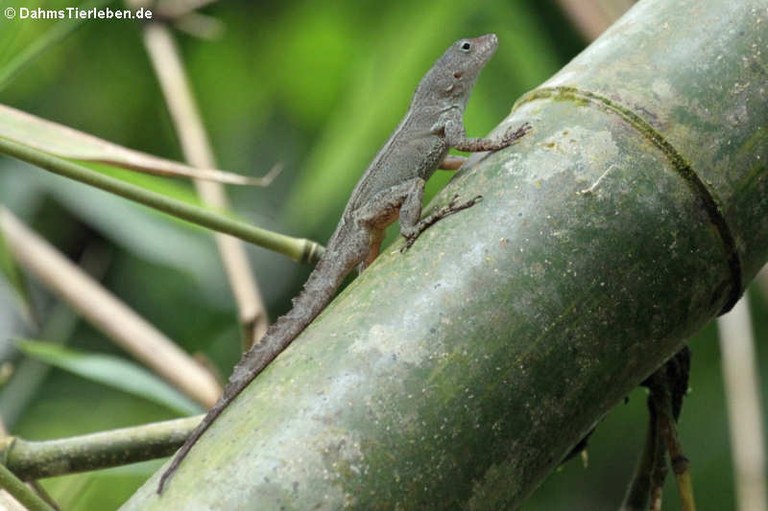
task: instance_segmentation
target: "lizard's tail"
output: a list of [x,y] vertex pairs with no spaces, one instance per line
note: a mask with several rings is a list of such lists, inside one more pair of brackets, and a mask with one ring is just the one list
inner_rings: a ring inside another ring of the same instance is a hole
[[343,280],[359,261],[358,257],[339,257],[332,253],[331,242],[328,249],[306,282],[302,291],[293,301],[293,307],[288,313],[280,317],[267,331],[263,339],[251,347],[236,366],[222,395],[176,453],[169,466],[160,477],[157,493],[161,495],[166,484],[192,447],[214,421],[263,369],[283,351],[329,303]]

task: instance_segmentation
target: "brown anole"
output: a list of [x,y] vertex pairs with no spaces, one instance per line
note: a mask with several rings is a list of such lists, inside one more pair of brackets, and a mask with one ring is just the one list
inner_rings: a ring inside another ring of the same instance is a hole
[[466,137],[463,122],[463,114],[476,78],[495,52],[499,41],[493,33],[475,38],[462,39],[451,45],[421,80],[415,92],[406,115],[360,179],[353,191],[335,231],[328,242],[325,253],[308,279],[302,291],[293,301],[293,308],[269,328],[263,339],[247,351],[236,367],[220,399],[210,410],[177,453],[159,480],[158,493],[162,493],[164,486],[202,434],[251,381],[300,334],[329,303],[345,277],[356,267],[364,268],[377,257],[386,227],[399,218],[401,235],[406,239],[403,251],[407,249],[425,229],[444,217],[475,204],[479,197],[460,203],[455,198],[447,205],[421,220],[422,202],[425,183],[446,158],[451,147],[468,152],[495,151],[510,145],[529,130],[528,124],[508,132],[498,140]]

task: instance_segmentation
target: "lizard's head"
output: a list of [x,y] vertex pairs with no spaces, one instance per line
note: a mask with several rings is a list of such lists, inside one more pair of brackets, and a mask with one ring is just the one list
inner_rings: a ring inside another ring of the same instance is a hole
[[434,99],[449,106],[458,106],[463,107],[480,72],[494,54],[498,45],[496,34],[487,34],[474,38],[460,39],[451,45],[422,80],[417,93],[425,93],[438,96]]

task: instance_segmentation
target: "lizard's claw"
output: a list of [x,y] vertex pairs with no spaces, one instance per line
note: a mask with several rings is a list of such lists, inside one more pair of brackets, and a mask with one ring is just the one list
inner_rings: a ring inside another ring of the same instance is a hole
[[505,133],[503,137],[503,141],[505,145],[510,145],[530,132],[532,129],[531,125],[527,122],[515,129],[510,129]]
[[483,196],[481,195],[477,195],[462,205],[461,209],[464,209],[472,206],[483,200]]
[[471,207],[481,201],[482,201],[483,197],[482,195],[478,195],[473,198],[462,203],[458,203],[459,194],[455,194],[449,202],[450,203],[441,210],[442,216],[447,216],[454,213]]
[[403,254],[407,252],[409,248],[413,245],[418,237],[418,235],[414,235],[416,236],[407,237],[405,238],[405,242],[403,246],[399,250],[401,254]]
[[458,200],[460,196],[457,192],[450,200],[448,204],[444,206],[438,214],[442,216],[446,216],[470,207],[481,201],[484,197],[482,195],[478,195],[471,199],[460,204]]

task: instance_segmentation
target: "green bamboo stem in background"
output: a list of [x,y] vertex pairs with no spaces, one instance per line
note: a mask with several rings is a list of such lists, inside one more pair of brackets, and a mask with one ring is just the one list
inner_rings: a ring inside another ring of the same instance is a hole
[[157,458],[169,455],[177,449],[200,420],[201,416],[190,417],[72,437],[46,441],[31,441],[9,436],[0,439],[0,457],[3,467],[8,467],[17,477],[27,480],[56,476],[123,465]]
[[199,206],[186,203],[103,174],[72,162],[28,147],[8,139],[0,138],[0,154],[5,154],[60,175],[106,191],[210,229],[233,236],[262,247],[280,253],[300,262],[316,262],[322,254],[322,246],[305,239],[294,238],[257,227]]

